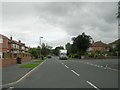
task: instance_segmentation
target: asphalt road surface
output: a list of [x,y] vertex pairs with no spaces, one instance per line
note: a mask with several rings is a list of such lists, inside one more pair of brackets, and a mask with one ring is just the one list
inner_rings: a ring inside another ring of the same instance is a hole
[[41,65],[28,76],[24,79],[12,87],[17,88],[95,88],[96,90],[100,90],[100,88],[118,88],[118,72],[120,72],[116,69],[108,67],[109,65],[113,64],[117,64],[117,60],[82,60],[78,59],[74,60],[59,60],[59,58],[57,57],[53,57],[49,59],[48,59]]

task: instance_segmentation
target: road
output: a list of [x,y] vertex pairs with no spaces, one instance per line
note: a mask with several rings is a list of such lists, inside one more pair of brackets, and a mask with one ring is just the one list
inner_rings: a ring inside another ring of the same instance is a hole
[[59,60],[58,57],[53,57],[49,59],[48,59],[41,65],[28,76],[24,79],[12,87],[17,88],[95,88],[96,90],[100,90],[100,88],[118,88],[118,73],[119,71],[115,69],[107,68],[106,66],[113,63],[117,63],[117,60],[76,60]]

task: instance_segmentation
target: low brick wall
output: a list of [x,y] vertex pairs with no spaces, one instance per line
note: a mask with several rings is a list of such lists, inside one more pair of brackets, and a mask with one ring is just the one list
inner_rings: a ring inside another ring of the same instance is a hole
[[[12,59],[4,59],[0,60],[0,67],[5,67],[16,64],[16,59],[14,58]],[[31,58],[29,55],[28,57],[24,57],[22,58],[22,62],[26,62],[32,59]]]

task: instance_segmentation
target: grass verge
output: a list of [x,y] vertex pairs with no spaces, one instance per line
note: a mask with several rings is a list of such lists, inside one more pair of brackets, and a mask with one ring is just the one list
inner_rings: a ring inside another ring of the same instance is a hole
[[40,64],[33,63],[31,64],[29,64],[21,65],[20,68],[34,68]]

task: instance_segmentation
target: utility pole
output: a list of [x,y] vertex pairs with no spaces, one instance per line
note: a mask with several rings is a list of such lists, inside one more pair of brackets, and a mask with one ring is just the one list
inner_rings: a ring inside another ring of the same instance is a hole
[[39,40],[40,48],[41,48],[40,53],[40,57],[41,59],[41,55],[42,45],[42,38],[44,37],[40,37]]

